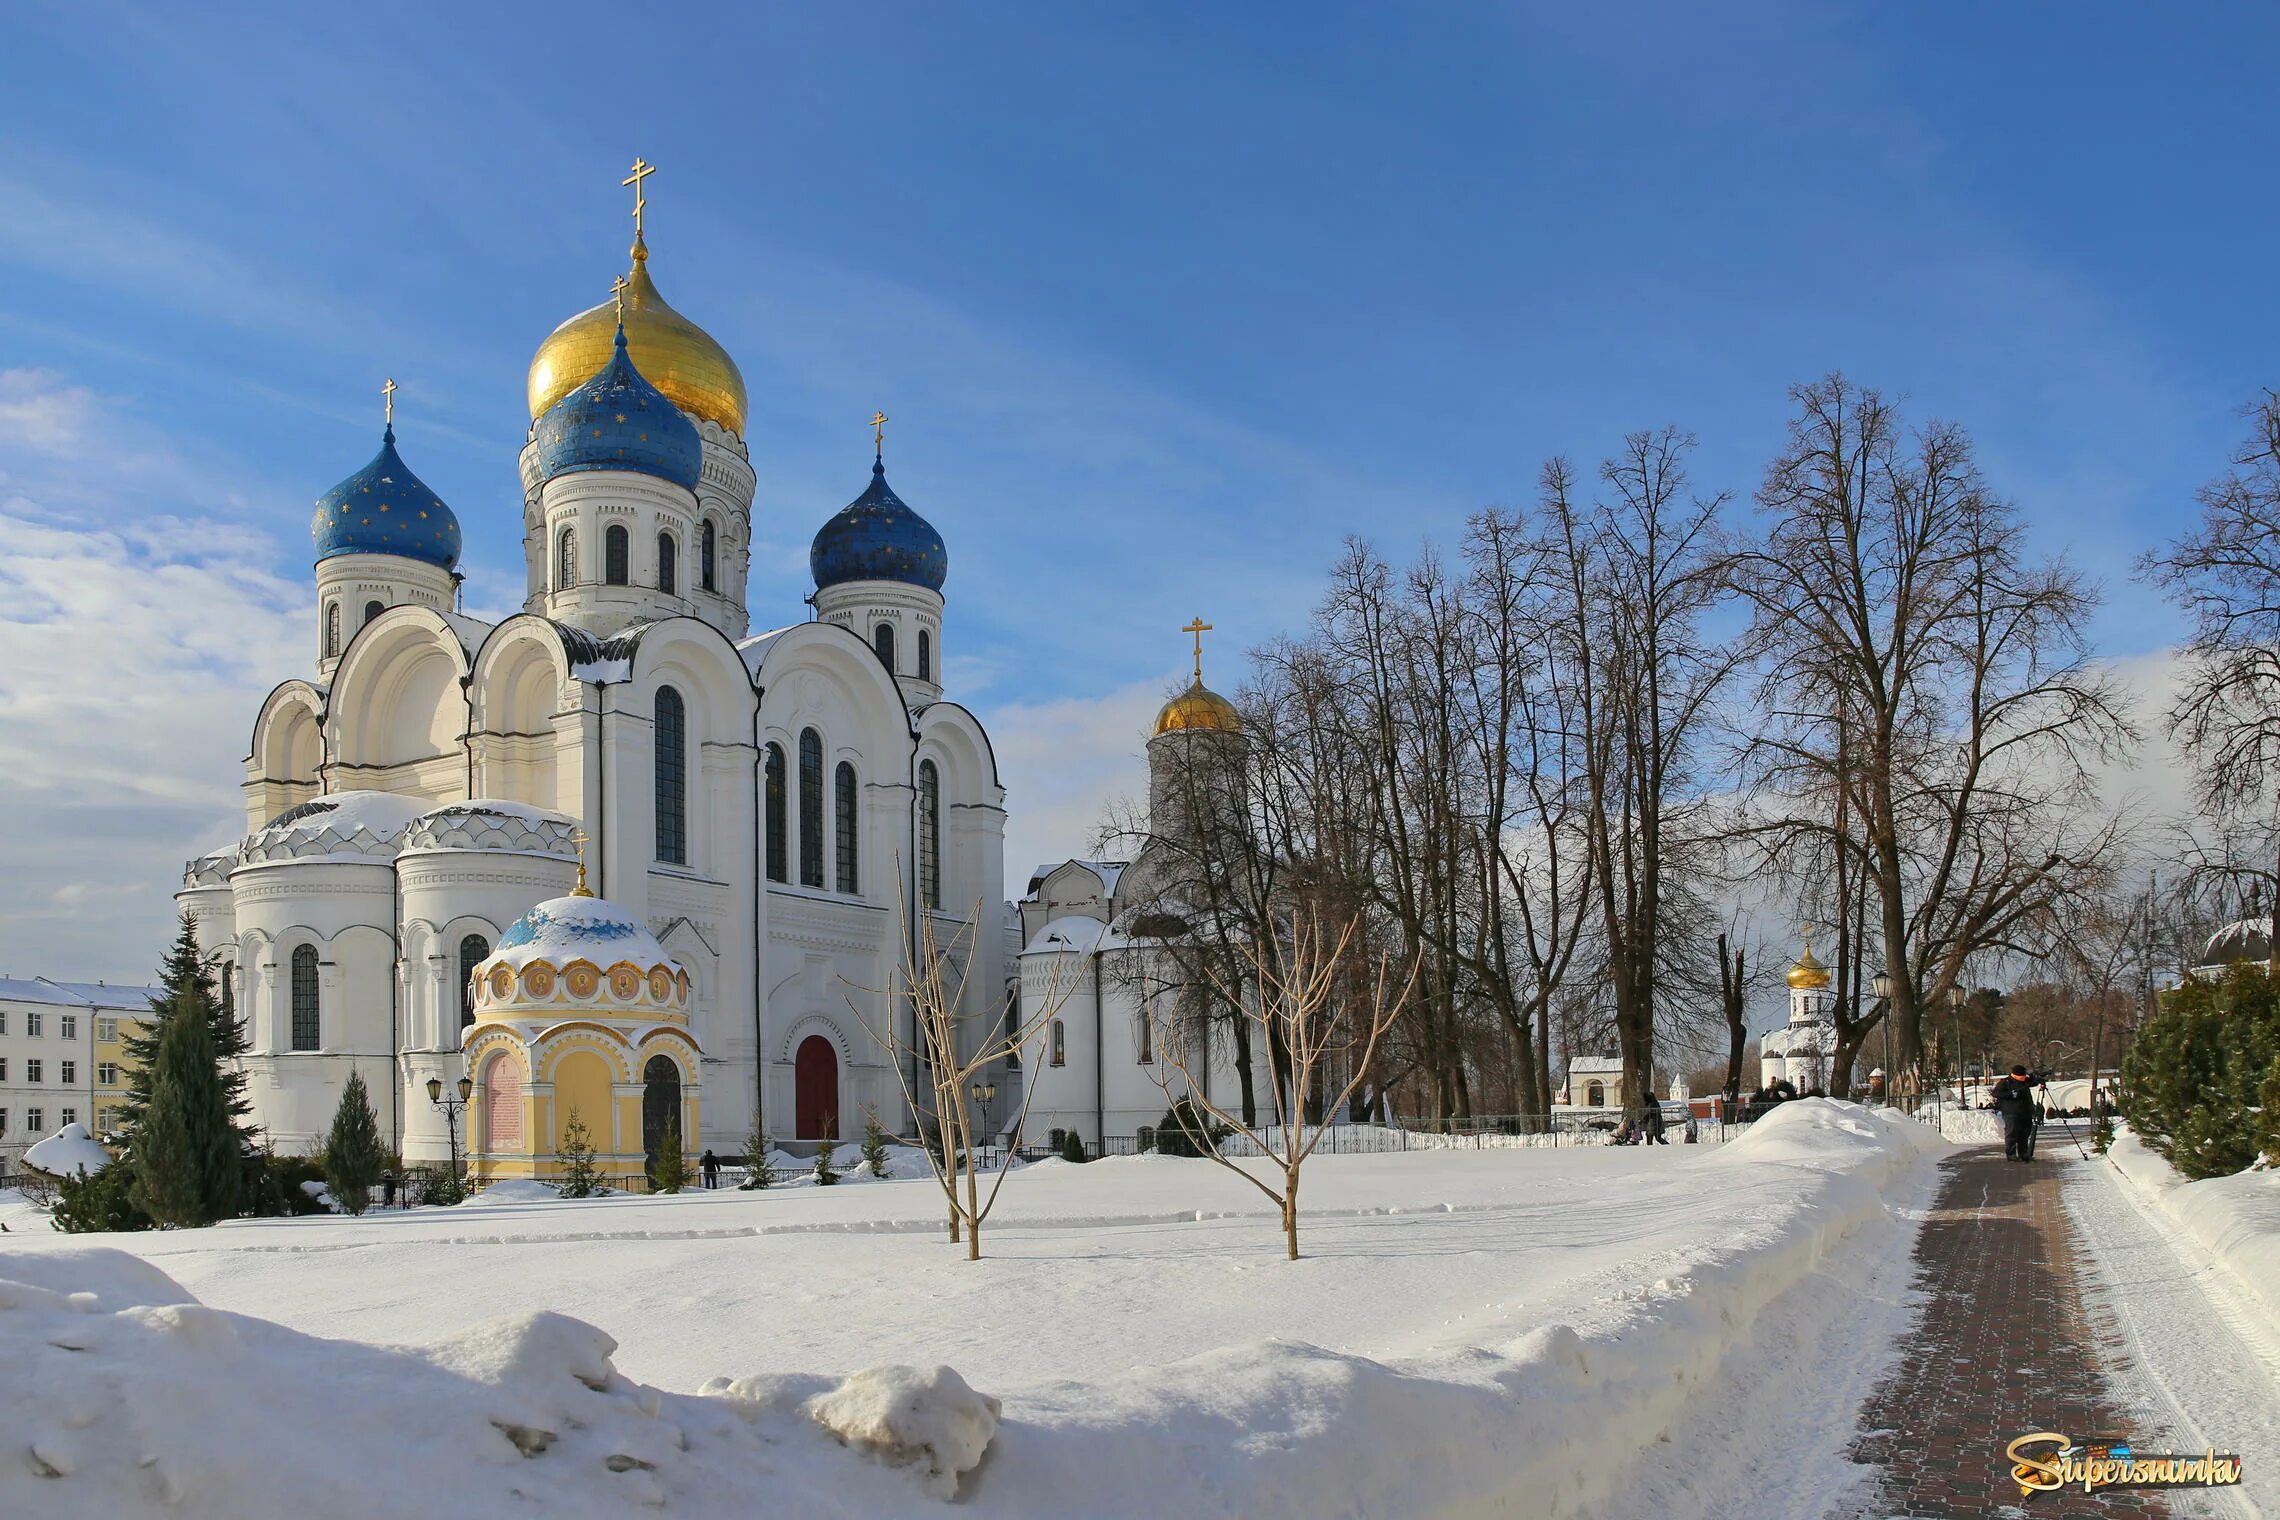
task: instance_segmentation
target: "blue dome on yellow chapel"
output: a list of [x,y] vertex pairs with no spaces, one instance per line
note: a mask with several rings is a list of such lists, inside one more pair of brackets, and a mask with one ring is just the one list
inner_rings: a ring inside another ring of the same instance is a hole
[[406,466],[397,451],[391,424],[384,429],[382,448],[372,461],[331,489],[316,504],[311,529],[317,560],[357,553],[396,555],[420,560],[448,570],[455,569],[461,550],[461,528],[452,510]]
[[901,581],[939,592],[947,577],[946,544],[937,530],[898,497],[886,481],[882,459],[875,459],[871,484],[859,497],[826,522],[811,544],[811,571],[818,590],[850,581],[873,580]]
[[608,359],[592,377],[563,396],[537,420],[533,431],[541,477],[547,479],[582,471],[627,471],[653,475],[693,491],[702,467],[702,441],[694,424],[656,387],[644,378],[631,360],[622,324]]

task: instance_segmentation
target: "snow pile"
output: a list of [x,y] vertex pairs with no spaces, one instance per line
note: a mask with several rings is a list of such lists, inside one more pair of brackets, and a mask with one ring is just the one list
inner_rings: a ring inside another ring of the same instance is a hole
[[627,1379],[611,1365],[616,1343],[597,1327],[551,1312],[497,1319],[427,1348],[395,1348],[320,1339],[196,1303],[154,1267],[115,1251],[0,1255],[0,1403],[0,1515],[204,1516],[240,1520],[295,1516],[392,1517],[529,1512],[600,1520],[650,1508],[697,1516],[910,1514],[931,1507],[913,1489],[948,1499],[991,1442],[997,1409],[946,1369],[876,1368],[796,1405],[662,1392]]
[[2280,1170],[2251,1169],[2226,1177],[2189,1181],[2121,1125],[2107,1155],[2138,1196],[2222,1264],[2268,1324],[2280,1325]]
[[474,1193],[465,1201],[489,1204],[509,1204],[562,1201],[560,1192],[555,1185],[532,1179],[506,1179],[491,1184]]
[[51,1175],[65,1177],[91,1175],[104,1169],[113,1159],[108,1151],[92,1137],[84,1125],[74,1122],[27,1148],[22,1159],[26,1166]]
[[[921,1148],[894,1144],[885,1147],[886,1177],[876,1179],[864,1164],[861,1147],[854,1143],[842,1143],[833,1148],[832,1163],[840,1184],[865,1183],[874,1181],[931,1179],[934,1175],[927,1155]],[[814,1156],[793,1155],[779,1148],[770,1150],[767,1156],[776,1176],[776,1186],[813,1186]]]

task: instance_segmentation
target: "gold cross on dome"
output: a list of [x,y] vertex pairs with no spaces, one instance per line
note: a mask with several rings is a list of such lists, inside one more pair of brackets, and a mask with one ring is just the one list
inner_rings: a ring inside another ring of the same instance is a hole
[[1198,616],[1180,631],[1193,635],[1194,641],[1194,663],[1195,681],[1199,686],[1202,681],[1201,663],[1202,647],[1202,633],[1214,631],[1213,626],[1206,623]]
[[589,839],[582,829],[574,828],[571,840],[577,853],[577,879],[571,896],[592,896],[587,881],[585,858],[585,846]]
[[632,187],[637,191],[633,215],[636,223],[637,239],[642,235],[645,208],[646,204],[643,181],[657,170],[638,155],[627,177],[621,181],[621,185]]
[[623,323],[625,296],[630,284],[621,274],[613,279],[612,289],[618,322]]
[[384,381],[382,389],[384,400],[384,417],[386,425],[392,428],[393,396],[399,387],[391,377]]
[[870,423],[874,430],[875,454],[883,457],[883,435],[884,425],[891,419],[882,411],[875,411]]

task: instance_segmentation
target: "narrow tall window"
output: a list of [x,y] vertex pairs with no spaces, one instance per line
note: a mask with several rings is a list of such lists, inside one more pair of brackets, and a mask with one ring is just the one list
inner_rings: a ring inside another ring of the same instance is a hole
[[605,556],[604,579],[607,585],[625,585],[629,583],[630,569],[630,535],[622,525],[612,525],[605,530]]
[[364,609],[363,624],[370,624],[387,609],[383,602],[375,600],[367,603]]
[[702,524],[700,532],[700,587],[707,592],[717,591],[717,532],[715,524],[709,519]]
[[567,526],[558,531],[554,583],[556,592],[572,590],[577,582],[577,558],[575,529]]
[[891,623],[882,622],[874,627],[874,649],[881,663],[891,672],[895,672],[895,630]]
[[463,1030],[475,1021],[475,974],[477,967],[490,956],[490,944],[483,935],[471,934],[463,937],[459,946],[460,1024]]
[[656,858],[669,864],[687,864],[686,794],[686,741],[684,704],[677,691],[668,685],[659,687],[655,703],[655,774]]
[[787,784],[785,753],[780,745],[771,742],[765,746],[764,771],[766,822],[766,874],[768,881],[786,882],[788,869]]
[[314,1051],[319,1049],[319,984],[317,951],[313,946],[304,944],[295,948],[290,959],[290,1049],[294,1051]]
[[1137,1021],[1138,1046],[1137,1057],[1139,1064],[1152,1064],[1154,1059],[1153,1040],[1153,1015],[1144,1003],[1139,1010]]
[[916,674],[920,680],[929,681],[933,679],[931,667],[931,642],[930,633],[922,628],[916,635]]
[[918,773],[918,843],[921,899],[925,908],[937,910],[941,907],[940,832],[940,797],[939,776],[934,761],[921,761]]
[[854,766],[842,761],[835,769],[835,810],[836,888],[840,893],[853,894],[858,891],[857,850],[857,787]]
[[340,651],[340,612],[338,603],[328,603],[324,613],[323,636],[323,653],[326,658],[336,658]]
[[[236,1013],[235,1002],[235,963],[223,962],[218,968],[217,983],[223,1013],[226,1019],[234,1025]],[[111,1029],[110,1038],[116,1039],[116,1020],[110,1020]],[[104,1032],[99,1022],[98,1039],[104,1038]]]
[[658,589],[665,594],[675,594],[677,575],[677,545],[671,533],[661,532],[657,535]]
[[803,730],[799,740],[799,773],[800,885],[817,888],[824,887],[823,850],[823,762],[820,735],[813,729]]
[[1064,1025],[1060,1019],[1053,1019],[1050,1026],[1049,1064],[1054,1067],[1064,1066],[1066,1057]]

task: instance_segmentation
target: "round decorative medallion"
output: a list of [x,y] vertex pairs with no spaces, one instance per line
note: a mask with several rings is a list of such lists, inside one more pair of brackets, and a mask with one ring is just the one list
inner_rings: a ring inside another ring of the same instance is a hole
[[502,964],[494,967],[489,978],[491,993],[494,998],[504,1000],[511,995],[514,984],[514,972],[507,966]]
[[525,994],[536,999],[550,998],[554,992],[555,976],[553,968],[543,961],[533,961],[524,968],[522,978]]
[[612,968],[609,974],[611,991],[614,998],[622,1002],[633,1000],[639,993],[643,979],[637,968],[626,964],[621,964]]
[[651,998],[656,1002],[663,1003],[669,1000],[674,984],[672,976],[663,966],[651,969],[648,979]]
[[577,962],[568,967],[563,975],[572,996],[583,999],[592,997],[600,983],[600,972],[589,963]]

